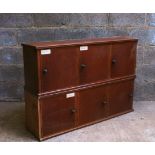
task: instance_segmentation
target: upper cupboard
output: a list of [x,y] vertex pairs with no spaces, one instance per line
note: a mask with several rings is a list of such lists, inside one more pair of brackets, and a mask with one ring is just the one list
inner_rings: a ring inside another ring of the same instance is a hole
[[135,74],[136,50],[136,42],[123,42],[125,43],[103,44],[97,44],[80,46],[76,46],[58,47],[50,48],[50,53],[48,54],[41,53],[47,50],[39,50],[40,68],[40,77],[41,81],[40,85],[41,89],[41,92],[52,91],[52,90],[61,89],[69,87],[74,87],[79,85],[83,85],[92,83],[99,82],[113,78],[117,78],[131,75]]

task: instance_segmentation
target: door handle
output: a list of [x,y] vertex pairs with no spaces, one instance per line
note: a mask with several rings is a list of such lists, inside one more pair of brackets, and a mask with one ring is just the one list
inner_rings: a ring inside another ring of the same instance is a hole
[[80,65],[81,69],[82,69],[86,68],[86,64],[82,64]]
[[129,97],[133,97],[133,93],[131,93],[130,92]]
[[108,104],[108,102],[106,101],[104,101],[100,103],[104,106]]
[[71,109],[71,113],[76,113],[77,110],[75,109]]
[[43,69],[43,74],[45,74],[49,71],[46,69],[47,68]]
[[116,64],[117,62],[117,60],[116,59],[112,59],[112,64]]

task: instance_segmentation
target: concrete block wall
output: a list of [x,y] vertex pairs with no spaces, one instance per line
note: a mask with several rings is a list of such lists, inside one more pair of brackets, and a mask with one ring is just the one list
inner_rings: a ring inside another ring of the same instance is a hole
[[18,101],[23,100],[23,88],[24,84],[23,67],[23,63],[21,43],[25,42],[40,41],[58,40],[73,39],[90,38],[95,37],[101,37],[127,35],[135,37],[139,39],[137,58],[137,78],[135,84],[135,100],[155,100],[155,33],[155,14],[111,14],[107,13],[101,14],[96,14],[91,14],[0,14],[0,101]]

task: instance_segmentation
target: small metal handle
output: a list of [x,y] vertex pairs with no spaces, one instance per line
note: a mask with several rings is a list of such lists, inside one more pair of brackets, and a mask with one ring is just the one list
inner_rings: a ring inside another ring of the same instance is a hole
[[103,101],[103,102],[100,103],[105,106],[108,102],[107,101]]
[[116,59],[112,59],[112,64],[116,64],[117,60]]
[[84,69],[86,66],[86,64],[82,64],[80,65],[81,69]]
[[45,74],[49,71],[46,69],[47,68],[43,69],[43,74]]
[[71,109],[71,112],[74,113],[76,112],[76,109]]
[[129,97],[133,97],[133,93],[131,93],[130,92]]

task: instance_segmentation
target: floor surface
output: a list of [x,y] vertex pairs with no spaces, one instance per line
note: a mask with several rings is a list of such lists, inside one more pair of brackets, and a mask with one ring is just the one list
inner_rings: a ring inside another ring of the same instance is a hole
[[[97,141],[106,142],[128,142],[126,141],[135,142],[147,141],[148,142],[155,141],[155,101],[144,101],[140,102],[134,102],[134,107],[135,111],[106,121],[80,129],[49,139],[43,142],[78,142],[76,141],[83,142],[93,142]],[[16,102],[17,103],[11,102],[4,102],[6,103],[1,102],[0,105],[0,141],[4,141],[2,142],[9,141],[25,141],[23,142],[30,141],[37,141],[32,134],[27,131],[26,131],[24,123],[25,123],[24,112],[24,103]]]

